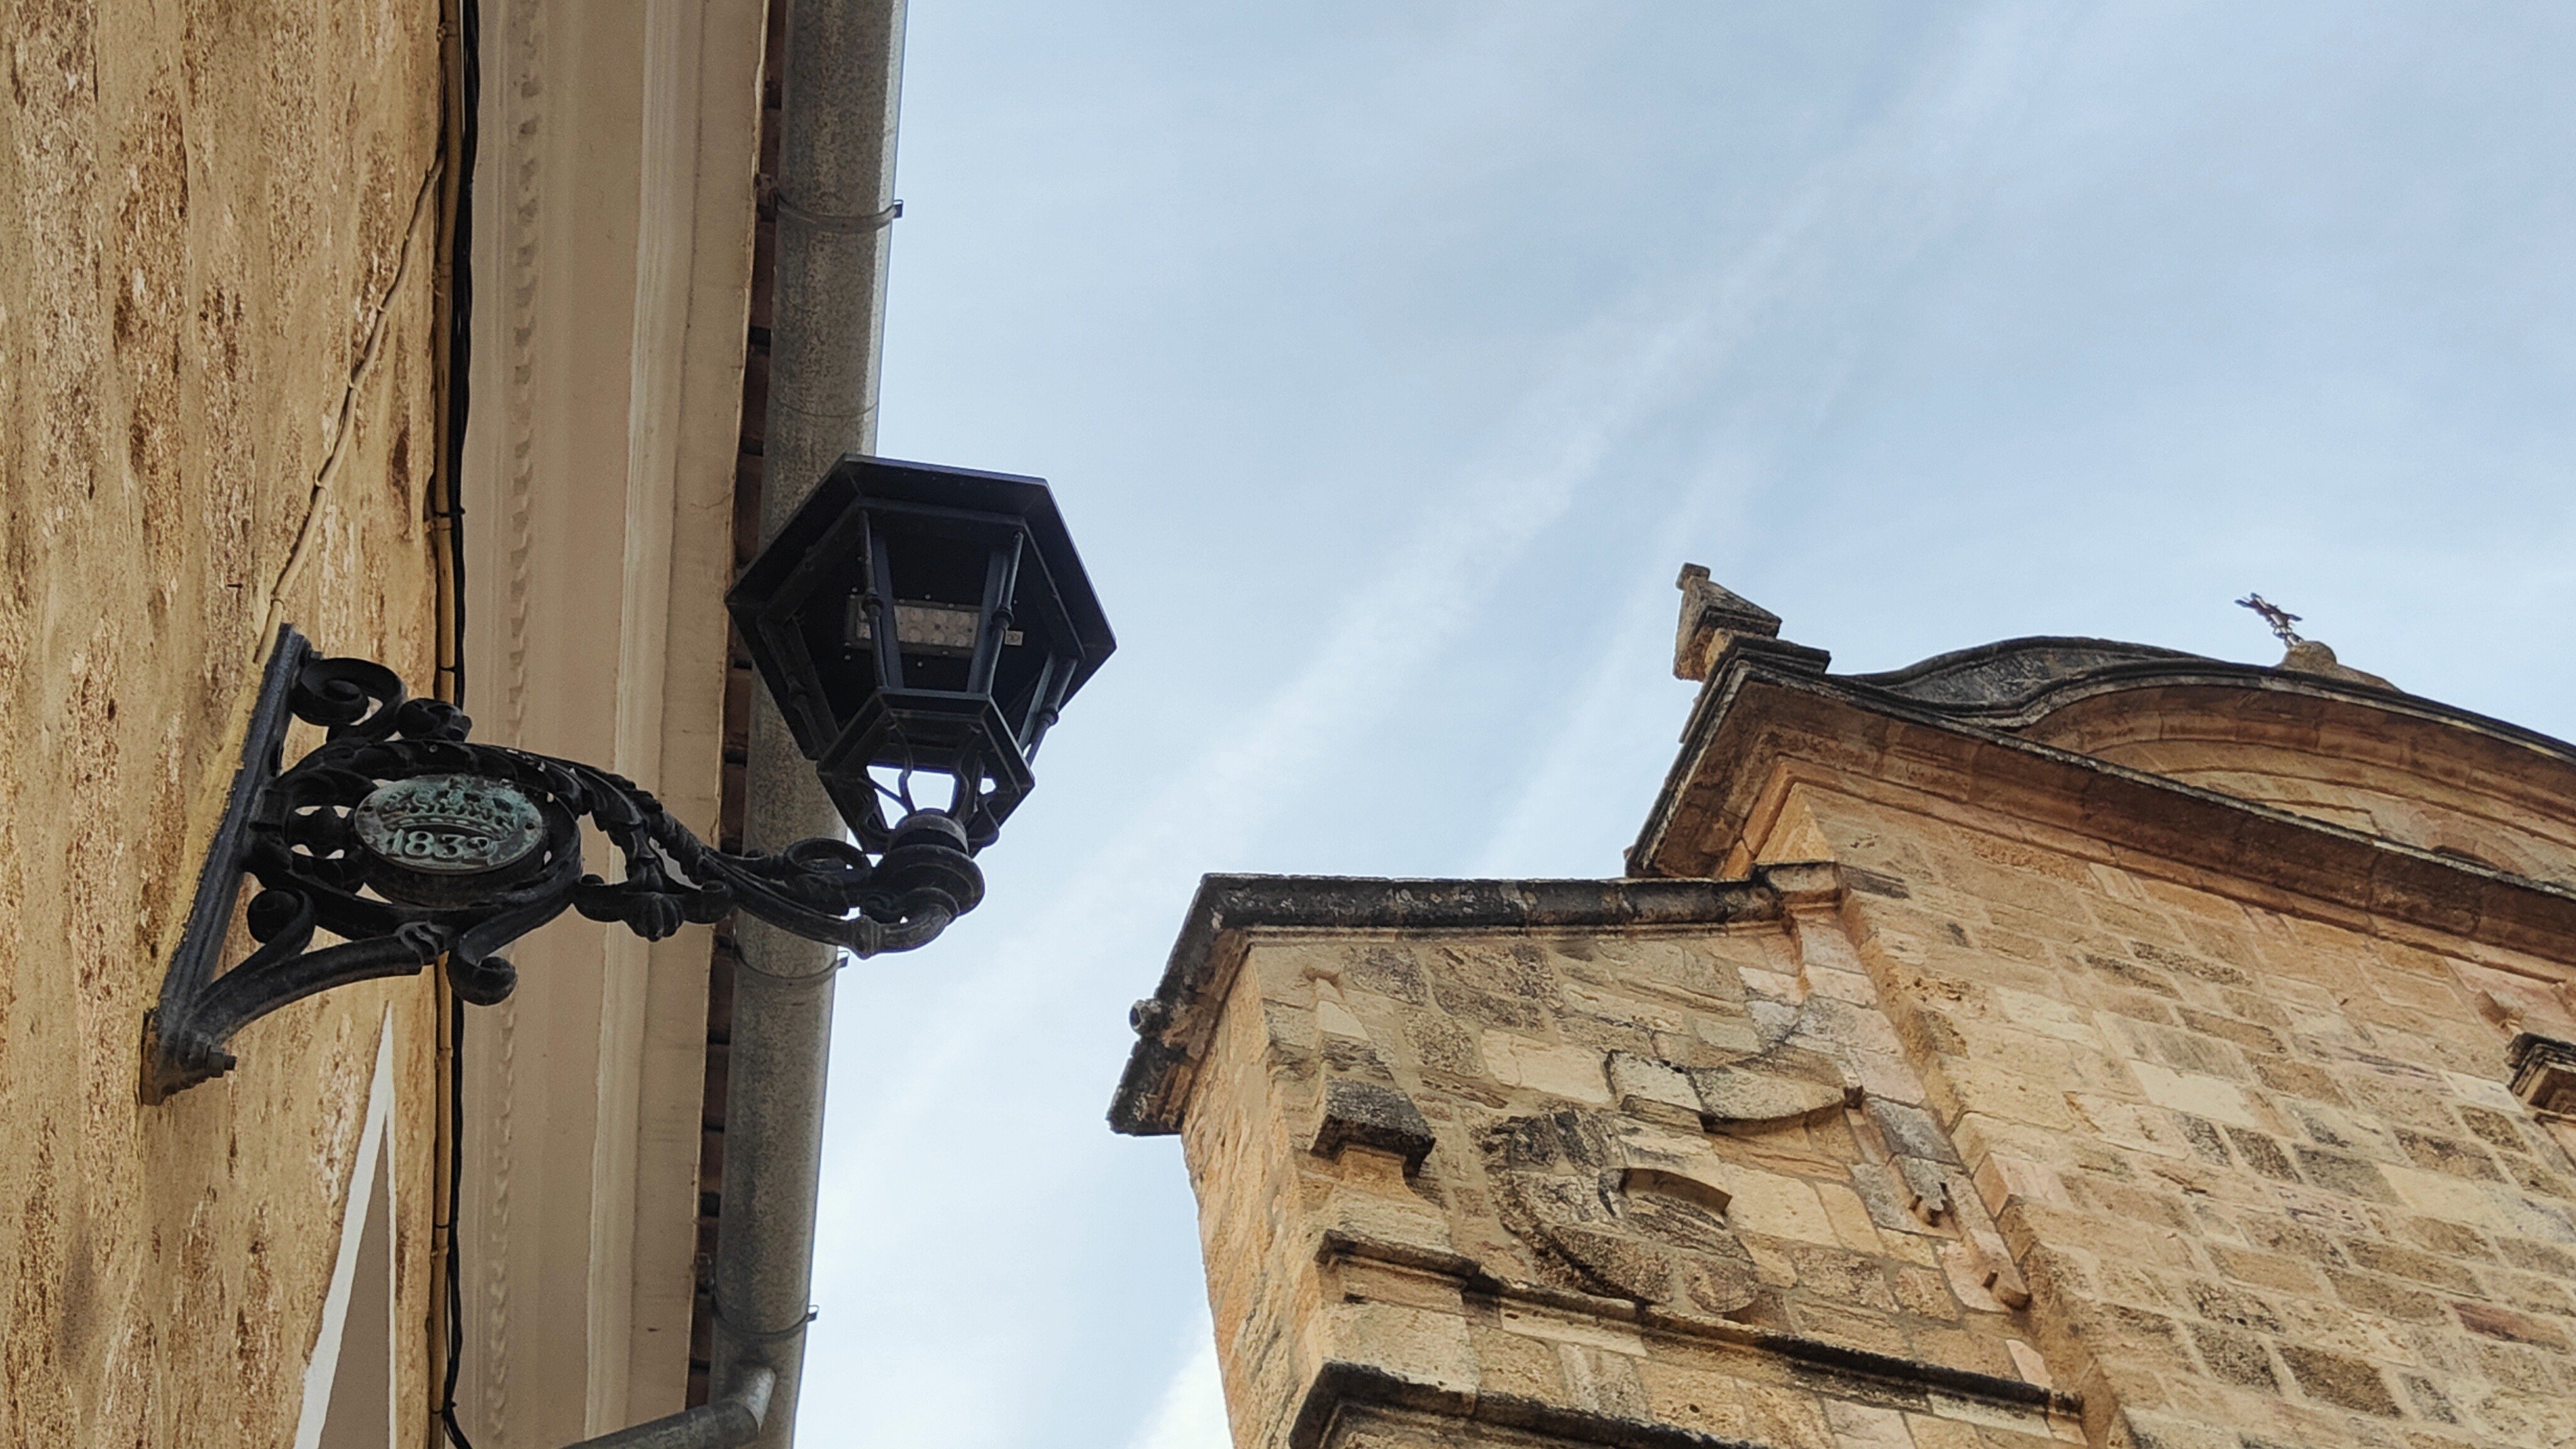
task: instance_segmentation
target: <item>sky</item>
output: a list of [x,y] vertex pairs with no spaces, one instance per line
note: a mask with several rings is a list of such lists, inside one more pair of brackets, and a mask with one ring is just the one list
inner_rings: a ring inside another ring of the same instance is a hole
[[1669,674],[1680,565],[1695,561],[1853,672],[2021,634],[2097,635],[2269,663],[2280,647],[2234,599],[2260,589],[2353,664],[2420,693],[2572,738],[2576,397],[2576,11],[2560,5],[1512,3],[1230,4],[913,0],[907,44],[880,452],[1050,478],[1121,645],[1046,742],[1034,794],[987,853],[988,902],[927,951],[856,964],[840,978],[803,1434],[813,1443],[984,1449],[1223,1449],[1193,1203],[1175,1140],[1114,1137],[1103,1117],[1129,1044],[1127,1005],[1152,989],[1201,873],[1609,877],[1669,765],[1693,689]]

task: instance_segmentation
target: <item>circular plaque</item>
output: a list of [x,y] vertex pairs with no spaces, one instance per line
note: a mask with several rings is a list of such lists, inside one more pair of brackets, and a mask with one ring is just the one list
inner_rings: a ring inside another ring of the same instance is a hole
[[540,811],[524,794],[506,782],[477,776],[435,775],[395,781],[374,790],[355,809],[351,818],[357,840],[372,856],[402,869],[436,875],[472,875],[501,870],[524,859],[542,843],[546,832]]

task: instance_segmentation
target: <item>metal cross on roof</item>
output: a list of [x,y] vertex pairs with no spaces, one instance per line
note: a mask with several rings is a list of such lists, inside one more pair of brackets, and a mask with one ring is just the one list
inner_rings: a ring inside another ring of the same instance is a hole
[[2255,612],[2262,617],[2280,640],[2286,645],[2295,645],[2305,641],[2292,626],[2303,619],[2266,600],[2258,593],[2251,593],[2245,598],[2234,602]]

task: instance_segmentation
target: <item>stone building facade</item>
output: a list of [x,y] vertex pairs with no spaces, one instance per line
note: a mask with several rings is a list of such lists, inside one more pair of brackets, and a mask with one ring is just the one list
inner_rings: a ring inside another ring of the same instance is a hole
[[344,1209],[373,1205],[393,1247],[358,1314],[384,1397],[429,1401],[429,1334],[430,1303],[438,1002],[427,980],[375,983],[318,1000],[267,1029],[230,1082],[150,1108],[137,1101],[138,1045],[233,771],[264,649],[282,620],[399,669],[426,693],[438,675],[440,544],[431,515],[440,448],[443,61],[437,8],[288,0],[258,12],[112,3],[14,7],[0,102],[0,516],[0,1444],[277,1446],[295,1442],[341,1256]]
[[[760,181],[776,164],[784,0],[273,0],[253,6],[62,0],[5,8],[0,95],[0,1444],[331,1449],[440,1444],[453,1330],[457,1425],[482,1449],[551,1449],[703,1400],[709,1303],[701,1278],[720,1198],[729,985],[724,944],[699,927],[658,943],[570,916],[512,947],[521,989],[450,1033],[452,999],[434,974],[338,987],[245,1028],[232,1072],[153,1105],[138,1098],[139,1045],[221,814],[269,647],[290,623],[325,653],[382,661],[416,694],[460,699],[478,739],[585,759],[638,780],[709,840],[737,841],[750,671],[732,652],[722,595],[758,535],[772,225]],[[848,6],[885,62],[890,129],[902,4]],[[469,108],[468,37],[482,84]],[[237,922],[224,962],[251,949]]]
[[1619,880],[1489,881],[1210,877],[1191,909],[1111,1112],[1119,1131],[1180,1134],[1195,1190],[1233,1434],[1241,1449],[1586,1444],[1837,1449],[2563,1446],[2576,1434],[2576,1022],[2576,748],[2389,688],[2311,645],[2270,669],[2091,639],[2018,639],[1874,676],[1833,675],[1826,654],[1776,639],[1778,620],[1688,570],[1676,672],[1703,682],[1679,757]]

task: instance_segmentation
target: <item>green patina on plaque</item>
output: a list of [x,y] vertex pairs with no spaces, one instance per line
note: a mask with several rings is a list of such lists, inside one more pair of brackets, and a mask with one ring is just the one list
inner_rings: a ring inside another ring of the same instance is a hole
[[544,839],[544,822],[537,808],[522,792],[504,781],[465,775],[431,775],[390,782],[368,795],[353,811],[352,822],[359,843],[375,857],[403,869],[445,875],[471,875],[503,869],[527,857]]

